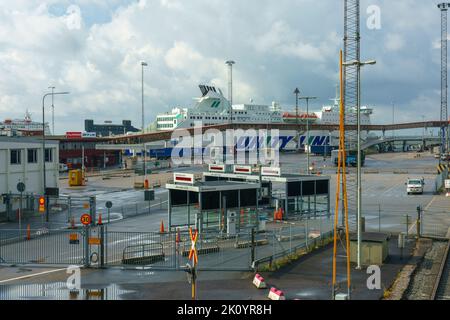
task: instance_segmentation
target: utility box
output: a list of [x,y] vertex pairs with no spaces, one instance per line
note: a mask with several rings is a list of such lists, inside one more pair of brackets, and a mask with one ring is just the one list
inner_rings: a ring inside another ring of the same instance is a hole
[[[381,266],[386,260],[389,255],[389,243],[390,235],[383,233],[377,233],[366,232],[362,233],[361,254],[361,264],[364,266],[376,265]],[[357,263],[357,249],[358,243],[357,238],[357,234],[352,234],[350,237],[350,241],[351,263]]]
[[73,170],[69,171],[69,185],[70,187],[79,186],[83,186],[84,182],[82,170]]
[[228,212],[227,221],[227,234],[230,235],[236,235],[236,213],[234,212]]
[[153,190],[146,190],[145,193],[145,201],[154,201],[155,199],[155,191]]

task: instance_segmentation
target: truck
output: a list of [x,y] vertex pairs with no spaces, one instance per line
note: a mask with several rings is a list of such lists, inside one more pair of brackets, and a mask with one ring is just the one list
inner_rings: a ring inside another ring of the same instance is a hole
[[[357,151],[347,151],[346,154],[346,165],[356,167],[357,165]],[[335,166],[338,166],[338,162],[339,150],[333,150],[332,153],[332,160]],[[361,150],[361,165],[364,166],[365,164],[365,152]]]
[[407,182],[405,184],[407,187],[407,193],[408,195],[415,194],[423,194],[424,192],[424,187],[425,183],[424,178],[411,178],[413,179],[408,178]]

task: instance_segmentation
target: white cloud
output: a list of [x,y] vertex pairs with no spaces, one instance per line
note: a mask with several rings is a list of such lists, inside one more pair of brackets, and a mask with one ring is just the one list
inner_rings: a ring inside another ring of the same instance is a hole
[[[292,105],[292,91],[297,86],[322,98],[318,103],[326,103],[334,94],[334,86],[337,80],[338,49],[342,46],[342,2],[333,0],[314,1],[268,0],[192,0],[188,1],[172,0],[108,1],[92,0],[17,0],[0,3],[0,117],[20,117],[28,107],[36,115],[40,114],[41,97],[48,86],[55,85],[58,90],[70,90],[71,96],[56,98],[58,131],[82,129],[84,118],[120,121],[123,117],[140,123],[141,60],[146,60],[150,65],[145,70],[146,118],[149,123],[158,112],[165,111],[175,105],[192,106],[191,98],[198,95],[197,85],[201,83],[215,84],[227,92],[227,71],[224,61],[230,58],[237,61],[234,71],[235,102],[246,102],[253,98],[255,102],[269,104],[274,99],[286,106]],[[383,23],[381,31],[367,31],[362,23],[362,40],[363,56],[377,59],[378,64],[364,72],[365,99],[370,99],[371,105],[384,105],[392,98],[406,106],[424,92],[429,92],[439,88],[439,51],[432,48],[440,33],[439,12],[434,5],[416,0],[364,0],[362,6],[374,3],[380,5]],[[439,117],[432,99],[420,99],[424,110],[430,110],[430,118]],[[415,111],[403,113],[412,118],[417,115]],[[360,11],[364,20],[365,8]]]
[[385,46],[386,50],[391,51],[397,51],[402,50],[405,44],[404,40],[402,36],[398,34],[388,34],[385,39]]

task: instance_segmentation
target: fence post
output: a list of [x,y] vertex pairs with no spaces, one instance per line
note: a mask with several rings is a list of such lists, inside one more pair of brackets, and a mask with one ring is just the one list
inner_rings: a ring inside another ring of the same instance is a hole
[[410,237],[409,236],[409,215],[406,215],[406,238]]
[[309,248],[309,240],[308,242],[309,238],[308,240],[309,234],[308,234],[309,229],[308,222],[309,218],[309,214],[306,220],[305,227],[305,232],[306,248],[308,252]]
[[72,217],[72,210],[71,205],[72,207],[72,200],[70,195],[68,198],[68,221],[70,224]]
[[290,254],[292,254],[292,226],[290,223],[289,227],[290,231]]
[[417,209],[418,216],[417,221],[417,238],[420,238],[421,236],[421,216],[422,210],[421,206],[418,206]]
[[90,214],[92,221],[92,225],[95,225],[97,221],[96,216],[96,198],[95,196],[91,196],[89,200]]
[[104,225],[100,225],[100,241],[101,239],[100,248],[100,266],[102,269],[105,265],[105,227]]
[[255,246],[256,248],[255,241],[255,228],[252,228],[251,233],[251,267],[254,264],[255,260]]
[[89,268],[90,266],[90,251],[89,244],[90,230],[90,226],[85,226],[84,229],[84,240],[84,257],[85,261],[84,266],[85,268]]
[[381,234],[381,204],[378,205],[379,209],[378,212],[379,210],[379,231]]

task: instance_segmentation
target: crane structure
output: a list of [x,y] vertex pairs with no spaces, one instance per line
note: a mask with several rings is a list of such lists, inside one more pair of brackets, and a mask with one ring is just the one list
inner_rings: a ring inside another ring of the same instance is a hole
[[[339,147],[338,159],[337,182],[335,205],[334,228],[333,270],[332,283],[332,299],[336,299],[336,294],[339,288],[337,281],[337,262],[338,240],[342,243],[345,242],[345,250],[347,274],[347,293],[349,300],[351,296],[351,273],[350,254],[349,223],[348,200],[347,190],[346,157],[345,132],[345,112],[342,97],[340,101],[340,124]],[[343,54],[341,49],[340,54],[340,88],[341,93],[340,98],[344,95],[343,74]],[[341,215],[342,215],[345,233],[345,237],[341,236],[341,233],[339,229],[339,221],[340,203],[342,200]],[[341,195],[341,185],[342,187],[342,198]]]
[[[344,62],[356,61],[360,62],[360,0],[344,0],[344,49],[343,56]],[[344,115],[345,125],[357,126],[357,112],[359,96],[359,74],[358,69],[361,67],[356,64],[344,64],[343,69],[343,93]],[[347,184],[349,212],[351,216],[356,216],[357,210],[357,175],[353,173],[348,175]],[[345,138],[345,146],[348,151],[357,151],[358,139],[358,134],[357,130],[345,130],[344,134]]]
[[[440,121],[442,122],[441,133],[442,142],[441,149],[441,154],[447,154],[450,149],[449,141],[448,110],[448,66],[447,61],[448,49],[448,37],[447,26],[448,10],[450,7],[450,3],[441,3],[437,5],[441,12],[441,100]],[[441,163],[441,157],[440,160]]]

